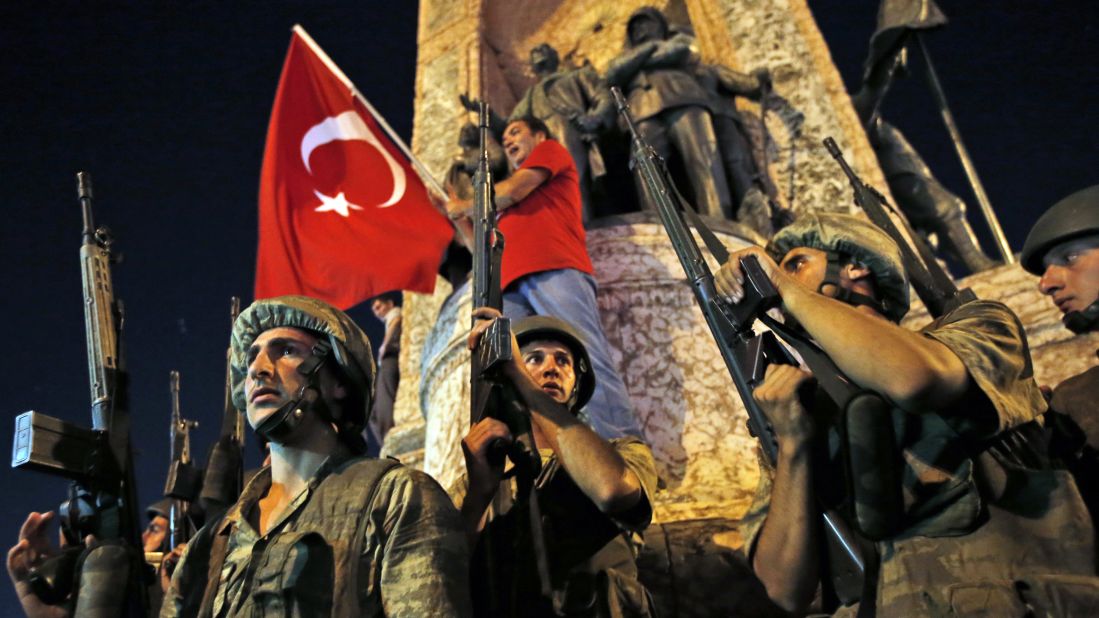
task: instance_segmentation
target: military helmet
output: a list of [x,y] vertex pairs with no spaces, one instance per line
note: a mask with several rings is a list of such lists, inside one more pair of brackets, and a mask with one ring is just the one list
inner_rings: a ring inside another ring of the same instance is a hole
[[531,342],[541,340],[550,340],[560,342],[570,349],[573,357],[576,382],[569,401],[569,408],[574,411],[578,411],[590,400],[595,388],[595,378],[590,359],[582,338],[572,326],[563,320],[549,316],[531,316],[516,320],[512,329],[520,348]]
[[172,503],[171,498],[165,498],[148,506],[145,511],[147,517],[150,522],[158,516],[159,516],[169,520]]
[[768,253],[777,261],[781,261],[788,252],[797,247],[808,247],[836,254],[846,255],[864,265],[874,274],[876,286],[884,315],[898,322],[907,312],[910,305],[908,279],[898,246],[885,232],[866,220],[850,215],[827,213],[803,213],[790,225],[777,232],[767,247]]
[[1029,233],[1021,253],[1021,263],[1026,270],[1037,275],[1042,275],[1045,269],[1044,258],[1046,253],[1060,243],[1076,238],[1099,233],[1099,184],[1076,192],[1064,198],[1055,204],[1040,217]]
[[231,342],[231,374],[233,404],[240,410],[246,410],[246,396],[244,384],[248,369],[247,351],[261,333],[274,328],[291,327],[313,332],[327,339],[339,373],[360,396],[350,400],[357,405],[345,406],[339,418],[332,418],[343,440],[358,448],[373,402],[375,366],[370,343],[365,333],[345,313],[322,301],[305,296],[283,296],[256,301],[240,314],[233,326]]

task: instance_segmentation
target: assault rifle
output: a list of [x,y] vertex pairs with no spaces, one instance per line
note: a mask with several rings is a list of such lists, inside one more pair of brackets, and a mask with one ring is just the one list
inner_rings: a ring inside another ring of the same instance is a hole
[[[120,340],[123,318],[122,304],[114,298],[110,265],[112,258],[112,238],[107,228],[93,226],[91,177],[85,171],[77,174],[79,198],[83,214],[82,244],[80,250],[89,374],[92,424],[90,429],[33,411],[17,416],[12,466],[45,472],[72,480],[67,500],[59,507],[59,517],[68,548],[32,570],[29,582],[35,594],[46,603],[56,604],[72,597],[77,616],[83,607],[93,607],[107,615],[145,615],[148,607],[143,573],[140,534],[130,440],[130,419],[128,405],[128,382]],[[95,536],[96,544],[86,547],[82,543],[89,534]],[[89,581],[80,581],[83,573]],[[108,573],[111,580],[101,578]]]
[[[534,483],[541,469],[541,459],[532,435],[530,415],[514,388],[501,372],[505,364],[513,362],[512,337],[509,318],[499,317],[484,333],[477,347],[471,354],[471,426],[487,416],[496,417],[508,426],[514,441],[509,446],[500,441],[490,447],[489,458],[500,464],[505,456],[512,461],[520,497],[527,499],[532,543],[542,594],[550,598],[552,589],[539,505]],[[490,307],[502,311],[502,292],[500,284],[500,267],[505,241],[496,224],[497,214],[492,177],[487,150],[490,113],[487,103],[479,102],[480,158],[473,179],[474,193],[472,307]],[[491,615],[500,615],[495,604],[500,597],[493,579],[493,551],[490,535],[483,535],[484,554],[489,560],[488,592]]]
[[[680,212],[689,216],[716,259],[722,263],[729,259],[728,251],[676,189],[664,162],[654,149],[642,139],[634,124],[624,97],[616,86],[612,90],[619,113],[631,134],[633,170],[642,183],[667,232],[700,308],[747,412],[749,432],[759,440],[764,458],[773,466],[777,455],[777,443],[765,414],[754,397],[753,390],[764,379],[767,366],[771,364],[797,364],[796,360],[770,330],[756,335],[752,327],[759,318],[774,330],[782,326],[764,315],[781,302],[779,295],[754,256],[743,258],[740,263],[745,276],[744,298],[736,304],[727,303],[716,291],[713,275]],[[846,605],[860,598],[867,569],[867,561],[863,554],[864,542],[851,531],[845,521],[830,509],[822,509],[823,528],[829,546],[829,572],[839,600]]]
[[[231,346],[227,351],[226,373],[223,416],[219,437],[213,446],[208,457],[201,491],[199,498],[207,521],[214,520],[238,499],[243,487],[243,450],[245,442],[244,416],[234,405],[232,399]],[[240,298],[233,296],[230,302],[230,327],[234,323],[240,311]]]
[[170,371],[171,412],[170,431],[170,462],[163,495],[172,501],[169,511],[168,552],[178,545],[189,542],[193,530],[188,515],[190,507],[197,497],[202,481],[201,470],[195,467],[192,461],[190,443],[190,431],[198,426],[198,422],[183,418],[180,409],[180,375],[178,371]]
[[[951,278],[942,268],[925,242],[911,229],[903,215],[895,211],[882,194],[862,181],[847,163],[833,138],[827,136],[822,143],[838,163],[852,186],[855,201],[873,223],[892,238],[900,249],[904,267],[915,290],[932,317],[938,317],[951,311],[961,305],[977,298],[969,288],[959,290]],[[888,213],[892,211],[906,231],[903,235]]]

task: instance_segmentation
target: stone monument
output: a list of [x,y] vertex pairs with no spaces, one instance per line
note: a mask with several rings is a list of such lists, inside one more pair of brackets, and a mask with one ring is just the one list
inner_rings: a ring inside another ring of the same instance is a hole
[[[796,212],[815,210],[850,211],[853,207],[848,183],[820,143],[825,136],[833,136],[864,180],[887,194],[887,183],[805,0],[697,0],[593,2],[589,0],[420,0],[413,151],[438,178],[445,173],[455,154],[454,131],[467,118],[457,102],[460,92],[483,98],[497,109],[509,110],[534,81],[527,62],[529,49],[546,41],[574,66],[590,63],[601,75],[622,46],[628,15],[648,3],[695,33],[704,60],[743,71],[764,65],[770,69],[774,88],[804,120],[798,133],[784,135],[782,122],[771,129],[780,155],[768,161],[781,205]],[[588,242],[597,280],[603,325],[648,441],[652,445],[661,478],[653,523],[645,537],[649,549],[638,561],[664,615],[768,615],[756,582],[730,552],[742,544],[735,525],[749,506],[759,475],[754,439],[746,432],[744,412],[662,227],[649,212],[597,220],[589,226]],[[426,470],[447,487],[462,468],[460,441],[469,423],[469,355],[465,348],[470,308],[469,285],[455,289],[441,279],[434,295],[405,294],[400,389],[385,453]],[[1002,266],[961,280],[983,297],[1001,299],[1019,313],[1030,334],[1038,381],[1052,384],[1085,368],[1099,339],[1076,337],[1061,327],[1055,309],[1038,294],[1034,279],[1017,266]],[[765,240],[733,222],[714,221],[715,230],[730,249]],[[694,602],[683,581],[694,576],[710,581],[705,601]],[[929,319],[917,306],[904,323],[913,327]],[[758,114],[752,102],[738,98],[737,106]]]

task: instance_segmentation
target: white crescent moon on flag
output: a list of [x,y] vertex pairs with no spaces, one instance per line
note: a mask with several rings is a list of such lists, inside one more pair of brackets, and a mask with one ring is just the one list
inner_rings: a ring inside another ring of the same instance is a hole
[[389,167],[394,182],[393,193],[386,202],[377,207],[382,208],[392,206],[402,198],[406,187],[406,177],[403,169],[384,147],[356,111],[350,110],[336,116],[327,118],[309,129],[305,134],[301,143],[301,157],[307,171],[312,173],[309,163],[309,157],[313,150],[322,145],[339,140],[363,140],[373,146],[381,153]]

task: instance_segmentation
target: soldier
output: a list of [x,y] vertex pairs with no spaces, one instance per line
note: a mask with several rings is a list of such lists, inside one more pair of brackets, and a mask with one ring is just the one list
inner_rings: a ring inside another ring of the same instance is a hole
[[189,544],[174,575],[160,616],[248,616],[275,611],[298,615],[369,616],[467,615],[470,611],[467,572],[468,555],[459,517],[445,493],[429,476],[391,461],[365,458],[362,434],[373,399],[374,364],[367,336],[344,313],[320,301],[297,295],[257,301],[239,316],[233,328],[231,361],[234,404],[245,411],[252,427],[271,441],[271,462],[248,483],[237,503],[220,519],[208,523]]
[[[1077,333],[1099,332],[1099,184],[1077,192],[1059,201],[1038,220],[1026,238],[1020,261],[1026,270],[1041,277],[1038,283],[1040,290],[1049,297],[1063,313],[1066,327]],[[1066,380],[1053,389],[1048,421],[1053,426],[1059,453],[1073,472],[1093,515],[1099,514],[1099,409],[1095,406],[1099,398],[1099,367],[1092,368]]]
[[666,160],[674,149],[682,160],[697,208],[703,215],[732,219],[730,195],[711,119],[710,99],[693,72],[699,61],[693,37],[683,33],[672,34],[665,16],[654,7],[644,7],[634,12],[628,20],[626,49],[609,64],[605,78],[608,85],[621,87],[627,98],[640,135]]
[[[468,476],[461,478],[451,493],[460,508],[473,547],[482,534],[493,536],[490,544],[481,546],[496,548],[490,562],[503,613],[524,616],[650,616],[652,603],[638,579],[629,537],[646,529],[652,515],[652,497],[656,484],[655,464],[649,447],[634,436],[605,441],[576,417],[595,389],[595,377],[581,336],[562,320],[537,316],[521,319],[513,324],[514,361],[504,371],[531,412],[533,434],[544,464],[536,483],[554,587],[554,602],[540,595],[534,560],[515,539],[518,530],[525,530],[526,503],[520,502],[487,523],[485,513],[500,487],[505,467],[488,456],[493,443],[512,439],[506,424],[488,416],[472,426],[462,443]],[[474,349],[491,320],[482,320],[470,335],[470,349]],[[500,314],[484,307],[474,314],[486,319]],[[516,498],[513,480],[505,500],[509,503]]]
[[[1000,303],[980,300],[966,303],[914,333],[895,324],[908,310],[908,283],[896,244],[878,228],[851,215],[807,214],[775,236],[767,252],[754,247],[735,254],[717,275],[717,289],[735,302],[743,296],[739,258],[754,254],[781,296],[786,320],[815,341],[854,385],[880,394],[891,409],[884,421],[898,448],[890,454],[899,487],[892,487],[901,515],[874,546],[879,558],[877,574],[861,601],[885,616],[952,615],[1027,615],[1085,615],[1099,597],[1095,578],[1093,532],[1079,493],[1066,471],[1049,469],[1041,429],[1034,421],[1045,409],[1045,402],[1034,380],[1023,327],[1016,316]],[[828,567],[820,545],[820,510],[839,486],[850,497],[856,489],[836,479],[856,479],[860,490],[890,471],[848,468],[839,425],[818,399],[798,397],[811,376],[795,366],[772,365],[755,394],[773,426],[779,452],[773,474],[763,473],[757,500],[742,524],[746,557],[772,599],[789,612],[805,611]],[[859,608],[825,602],[824,610],[852,616]]]

